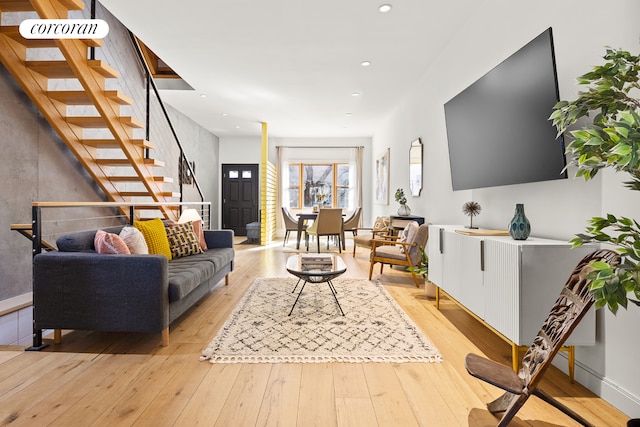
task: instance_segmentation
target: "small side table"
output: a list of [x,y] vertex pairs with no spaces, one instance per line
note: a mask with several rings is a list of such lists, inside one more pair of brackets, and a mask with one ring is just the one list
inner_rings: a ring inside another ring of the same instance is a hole
[[420,225],[424,224],[426,218],[419,216],[412,215],[404,216],[395,215],[390,215],[390,228],[393,232],[393,230],[401,230],[405,228],[408,223],[412,221],[416,221]]
[[334,254],[300,254],[291,256],[287,259],[286,268],[288,272],[299,278],[298,282],[292,293],[296,290],[300,280],[304,280],[297,297],[290,311],[289,316],[291,315],[307,283],[327,283],[337,304],[341,314],[345,316],[337,297],[336,290],[331,281],[335,278],[343,274],[346,270],[346,266],[342,258]]

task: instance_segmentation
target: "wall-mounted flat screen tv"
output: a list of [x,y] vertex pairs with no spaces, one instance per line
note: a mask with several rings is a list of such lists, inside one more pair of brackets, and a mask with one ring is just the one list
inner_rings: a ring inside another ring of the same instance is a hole
[[556,130],[548,119],[559,97],[554,52],[552,30],[549,28],[444,105],[453,191],[561,179],[566,178],[563,138],[556,138]]

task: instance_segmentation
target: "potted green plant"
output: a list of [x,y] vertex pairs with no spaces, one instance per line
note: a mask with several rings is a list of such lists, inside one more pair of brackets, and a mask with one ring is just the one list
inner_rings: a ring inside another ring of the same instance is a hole
[[395,201],[399,203],[400,205],[399,209],[398,210],[398,215],[403,216],[407,216],[411,214],[411,210],[407,204],[406,205],[407,201],[403,188],[398,188],[395,193]]
[[[588,86],[587,90],[579,92],[576,100],[557,102],[550,118],[560,135],[576,124],[580,126],[568,132],[573,138],[566,148],[570,164],[577,166],[576,177],[583,177],[586,181],[592,178],[603,168],[613,168],[618,172],[627,172],[631,179],[624,185],[631,190],[640,190],[640,101],[631,95],[639,90],[640,57],[632,55],[626,51],[607,48],[604,63],[578,78],[578,84]],[[606,305],[615,314],[620,306],[627,308],[629,301],[640,307],[640,223],[634,219],[607,214],[603,217],[591,218],[585,232],[576,235],[571,241],[574,247],[591,242],[608,243],[614,246],[623,258],[619,266],[611,266],[602,262],[594,263],[593,281],[591,287],[597,309]]]
[[425,278],[425,293],[427,297],[431,298],[435,298],[436,294],[436,285],[429,281],[428,276],[429,267],[429,263],[428,256],[423,246],[420,246],[420,265],[417,267],[409,267],[408,270],[413,273],[421,275]]

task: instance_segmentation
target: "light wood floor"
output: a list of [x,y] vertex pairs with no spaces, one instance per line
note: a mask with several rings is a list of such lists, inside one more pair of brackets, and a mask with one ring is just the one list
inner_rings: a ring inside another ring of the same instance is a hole
[[[463,367],[463,357],[471,351],[510,364],[510,347],[451,302],[443,301],[439,312],[424,295],[424,290],[415,288],[408,273],[386,268],[380,279],[393,296],[443,354],[444,363],[368,364],[213,364],[199,361],[200,352],[213,337],[237,302],[256,277],[285,276],[284,261],[294,250],[291,242],[283,250],[281,243],[268,248],[245,244],[236,244],[236,265],[228,287],[222,285],[171,326],[170,347],[159,347],[160,335],[65,331],[62,344],[39,352],[26,352],[16,347],[0,347],[0,425],[59,426],[266,426],[487,426],[496,425],[497,421],[486,409],[485,403],[502,394],[499,390],[469,376]],[[552,367],[541,387],[598,426],[625,426],[627,420],[625,416],[578,384],[572,384],[561,371]],[[533,396],[519,412],[512,425],[541,427],[574,426],[576,422]],[[367,278],[368,273],[368,251],[359,248],[357,257],[353,258],[348,247],[343,257],[348,266],[347,277]]]

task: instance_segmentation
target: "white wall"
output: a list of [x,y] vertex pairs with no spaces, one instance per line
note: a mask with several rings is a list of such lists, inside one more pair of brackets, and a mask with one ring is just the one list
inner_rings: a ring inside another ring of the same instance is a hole
[[[580,0],[521,2],[506,0],[484,0],[469,22],[459,22],[460,31],[426,72],[420,82],[373,137],[374,154],[390,146],[390,188],[408,187],[408,149],[410,141],[420,136],[425,146],[424,187],[421,197],[408,200],[412,213],[424,216],[432,223],[465,224],[469,222],[460,209],[465,202],[475,200],[482,206],[482,212],[473,222],[480,227],[505,229],[513,214],[516,203],[524,203],[527,217],[531,220],[533,236],[568,239],[576,233],[583,231],[588,218],[608,212],[639,217],[640,195],[621,188],[620,181],[624,179],[608,172],[590,182],[572,178],[574,170],[569,170],[570,179],[566,180],[452,192],[443,104],[550,26],[553,30],[561,99],[574,99],[578,89],[574,79],[601,62],[606,46],[626,49],[638,54],[640,3],[634,0],[612,0],[606,4],[595,0]],[[640,341],[632,326],[640,324],[640,308],[633,307],[627,312],[623,311],[616,316],[602,310],[598,315],[598,342],[596,346],[577,348],[577,380],[605,398],[631,416],[640,417],[640,366],[637,362]],[[390,206],[373,205],[373,215],[382,215],[398,208],[391,195]]]

